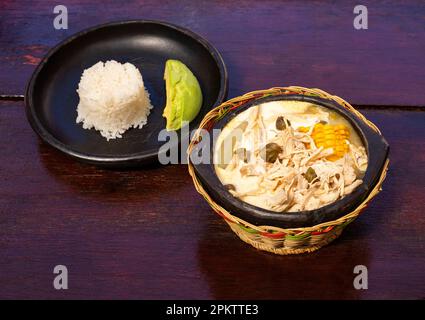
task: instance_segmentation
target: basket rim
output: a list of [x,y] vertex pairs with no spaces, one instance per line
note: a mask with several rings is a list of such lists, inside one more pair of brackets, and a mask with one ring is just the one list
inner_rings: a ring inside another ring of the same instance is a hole
[[249,102],[270,96],[287,95],[301,95],[317,97],[335,102],[356,116],[380,136],[383,137],[377,126],[363,116],[361,113],[340,97],[331,95],[328,93],[319,89],[312,89],[296,86],[288,87],[275,87],[268,89],[249,92],[243,95],[229,100],[207,113],[189,144],[188,151],[188,169],[194,183],[196,190],[200,193],[213,209],[217,213],[228,222],[234,223],[239,225],[245,229],[247,228],[254,232],[272,235],[273,233],[294,234],[299,236],[306,232],[308,233],[313,232],[319,233],[326,228],[343,224],[356,218],[367,205],[369,201],[379,193],[387,172],[389,163],[389,159],[387,156],[377,182],[370,189],[370,191],[364,199],[350,212],[336,219],[328,221],[311,226],[289,228],[285,228],[271,225],[255,225],[230,213],[224,208],[213,200],[204,188],[196,173],[193,165],[190,160],[190,153],[200,137],[200,130],[207,128],[214,121],[218,121],[230,111],[242,105],[253,104]]

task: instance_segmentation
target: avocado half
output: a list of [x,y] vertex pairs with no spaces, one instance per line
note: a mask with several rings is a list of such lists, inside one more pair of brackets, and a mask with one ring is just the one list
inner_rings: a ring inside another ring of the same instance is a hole
[[166,86],[166,105],[163,112],[163,115],[166,119],[166,127],[167,131],[179,130],[182,127],[183,123],[192,121],[198,114],[202,105],[203,98],[201,89],[198,81],[189,68],[179,60],[167,60],[164,73],[164,78]]

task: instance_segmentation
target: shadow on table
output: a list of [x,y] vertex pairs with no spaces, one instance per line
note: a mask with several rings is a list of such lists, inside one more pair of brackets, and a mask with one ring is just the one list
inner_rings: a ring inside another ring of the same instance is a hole
[[205,235],[199,243],[198,250],[199,267],[208,284],[213,298],[218,299],[357,299],[361,297],[361,292],[353,287],[354,274],[353,273],[354,266],[361,264],[368,266],[370,258],[368,245],[365,239],[346,239],[343,234],[331,244],[314,253],[298,255],[280,256],[258,250],[243,242],[222,222],[222,227],[216,226],[208,229],[220,229],[218,230],[206,230]]
[[99,168],[93,165],[80,162],[55,150],[49,146],[40,142],[38,147],[41,163],[48,173],[57,183],[69,187],[72,191],[85,197],[104,199],[112,198],[116,201],[126,201],[134,199],[140,199],[143,192],[143,198],[156,197],[160,191],[162,195],[174,192],[172,188],[166,188],[166,180],[176,187],[185,182],[180,176],[184,170],[177,170],[171,166],[164,166],[159,164],[154,164],[136,168],[116,169],[109,169]]

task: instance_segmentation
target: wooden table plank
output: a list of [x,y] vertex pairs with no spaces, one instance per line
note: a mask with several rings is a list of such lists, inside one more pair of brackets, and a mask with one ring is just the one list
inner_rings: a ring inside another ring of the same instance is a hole
[[369,30],[358,31],[353,28],[353,8],[359,1],[259,1],[253,0],[231,1],[161,1],[155,0],[118,2],[113,0],[97,1],[66,0],[69,16],[69,30],[57,30],[53,29],[53,7],[59,3],[51,0],[35,2],[27,0],[15,1],[0,0],[0,43],[0,94],[22,94],[26,83],[35,66],[48,49],[75,32],[93,25],[123,19],[160,19],[187,27],[209,39],[221,52],[229,69],[230,97],[252,90],[285,85],[298,85],[321,88],[343,97],[356,104],[377,105],[425,106],[425,79],[424,75],[425,55],[425,2],[421,0],[407,1],[384,0],[376,1],[361,1],[369,10]]
[[[425,121],[425,111],[382,110],[364,110],[364,114],[381,128],[391,147],[391,166],[383,190],[360,218],[349,227],[337,241],[313,254],[283,257],[258,251],[239,240],[196,192],[184,165],[160,166],[130,171],[109,171],[78,163],[40,142],[27,123],[22,102],[0,102],[0,257],[0,298],[168,298],[173,299],[224,298],[293,299],[308,298],[323,299],[410,298],[425,299],[425,277],[423,270],[425,263],[424,237],[425,227],[423,190],[425,186],[425,167],[423,125]],[[69,291],[57,291],[53,289],[53,266],[63,264],[69,268]],[[353,267],[360,263],[369,268],[369,290],[360,291],[353,289]]]

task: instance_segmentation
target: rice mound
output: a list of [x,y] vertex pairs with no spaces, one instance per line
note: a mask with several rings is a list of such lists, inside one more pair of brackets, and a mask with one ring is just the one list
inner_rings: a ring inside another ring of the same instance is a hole
[[100,61],[83,72],[77,91],[80,99],[77,109],[77,114],[76,123],[82,123],[83,129],[89,129],[94,128],[100,132],[102,136],[108,140],[117,138],[121,138],[123,133],[128,129],[132,127],[137,128],[142,128],[147,122],[147,118],[152,108],[148,92],[145,88],[142,76],[139,70],[132,64],[128,63],[122,64],[113,60],[105,62]]

